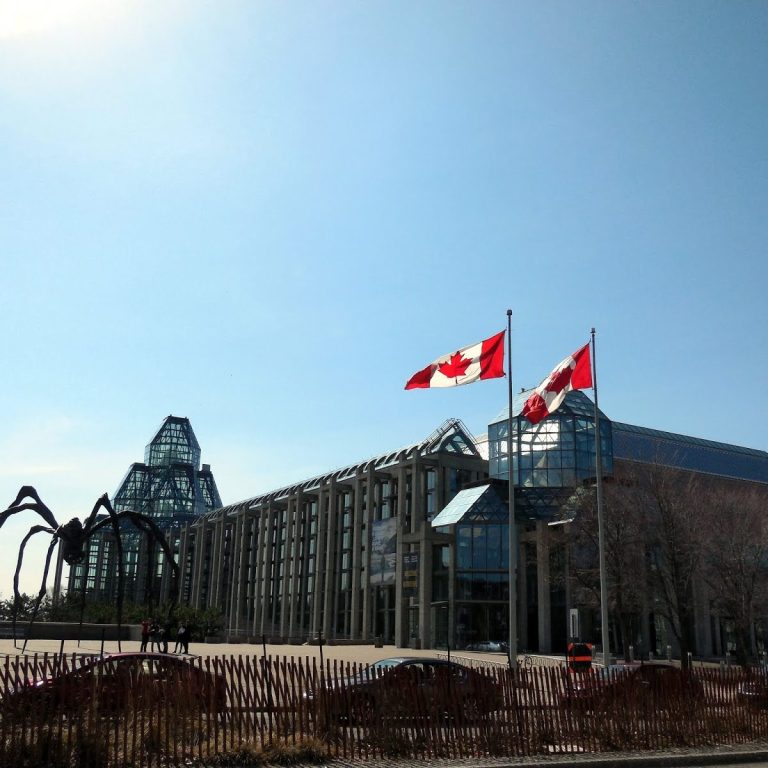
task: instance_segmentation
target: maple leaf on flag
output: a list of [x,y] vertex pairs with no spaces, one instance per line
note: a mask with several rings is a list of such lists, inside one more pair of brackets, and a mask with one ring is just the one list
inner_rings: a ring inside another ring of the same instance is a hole
[[558,393],[562,391],[570,382],[573,371],[570,366],[566,366],[550,375],[549,379],[545,387],[547,391]]
[[451,357],[449,362],[439,364],[438,369],[442,374],[449,378],[457,378],[465,375],[467,369],[470,365],[472,361],[470,359],[464,358],[461,352],[456,352]]

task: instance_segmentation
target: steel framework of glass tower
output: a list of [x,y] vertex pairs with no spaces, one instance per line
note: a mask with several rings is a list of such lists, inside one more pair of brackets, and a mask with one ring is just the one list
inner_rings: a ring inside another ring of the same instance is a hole
[[[178,561],[179,528],[222,504],[209,464],[200,464],[201,450],[188,418],[169,415],[163,422],[146,448],[144,462],[132,464],[114,496],[113,505],[116,511],[133,510],[151,517],[163,532]],[[170,590],[170,574],[159,546],[148,546],[147,537],[127,521],[121,525],[122,534],[125,599],[137,602],[158,602],[168,597]],[[105,527],[101,535],[92,539],[88,549],[86,591],[88,596],[100,600],[115,600],[117,587],[117,554],[113,533]],[[81,590],[86,569],[86,563],[70,568],[68,589]]]

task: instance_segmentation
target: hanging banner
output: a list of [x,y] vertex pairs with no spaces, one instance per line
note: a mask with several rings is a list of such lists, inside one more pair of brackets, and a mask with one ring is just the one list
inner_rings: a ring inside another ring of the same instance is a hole
[[395,583],[397,540],[397,518],[392,517],[385,520],[373,521],[371,529],[370,585],[387,585]]
[[415,597],[418,595],[419,561],[420,561],[419,552],[403,553],[403,597]]

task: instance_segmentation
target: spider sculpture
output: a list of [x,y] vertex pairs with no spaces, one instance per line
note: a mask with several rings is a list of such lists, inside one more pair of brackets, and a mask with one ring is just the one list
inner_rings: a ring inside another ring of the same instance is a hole
[[[121,633],[124,585],[123,560],[123,550],[121,534],[121,522],[130,521],[137,529],[159,545],[172,569],[171,606],[172,612],[178,594],[179,568],[163,534],[154,521],[146,515],[130,510],[115,512],[106,493],[98,499],[84,525],[79,519],[75,518],[64,524],[60,524],[32,486],[23,486],[14,501],[5,511],[0,513],[0,527],[14,514],[27,510],[35,511],[47,525],[33,525],[20,544],[17,565],[14,576],[14,606],[21,604],[18,585],[25,547],[30,539],[38,533],[46,533],[52,536],[45,560],[41,588],[35,600],[26,638],[29,636],[46,589],[46,583],[51,559],[56,546],[60,543],[62,559],[70,566],[85,562],[82,582],[80,624],[82,629],[88,566],[85,544],[101,529],[111,525],[115,540],[118,566],[117,609],[118,637]],[[14,610],[13,623],[14,643],[16,632],[16,613]],[[106,511],[107,517],[97,517],[101,509]]]

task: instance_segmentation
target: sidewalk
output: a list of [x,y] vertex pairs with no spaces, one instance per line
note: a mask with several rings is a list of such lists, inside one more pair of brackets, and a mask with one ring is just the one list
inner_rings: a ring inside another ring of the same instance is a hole
[[[429,759],[430,768],[519,768],[571,768],[575,765],[579,768],[682,768],[699,766],[734,765],[752,768],[768,765],[768,743],[752,745],[719,746],[696,750],[684,748],[666,751],[648,752],[595,753],[542,755],[534,757],[506,758],[491,759],[485,758],[467,758],[463,760],[451,760]],[[417,764],[413,761],[383,760],[373,760],[364,762],[364,768],[415,768]],[[341,768],[361,768],[361,761],[333,760],[329,765]]]

